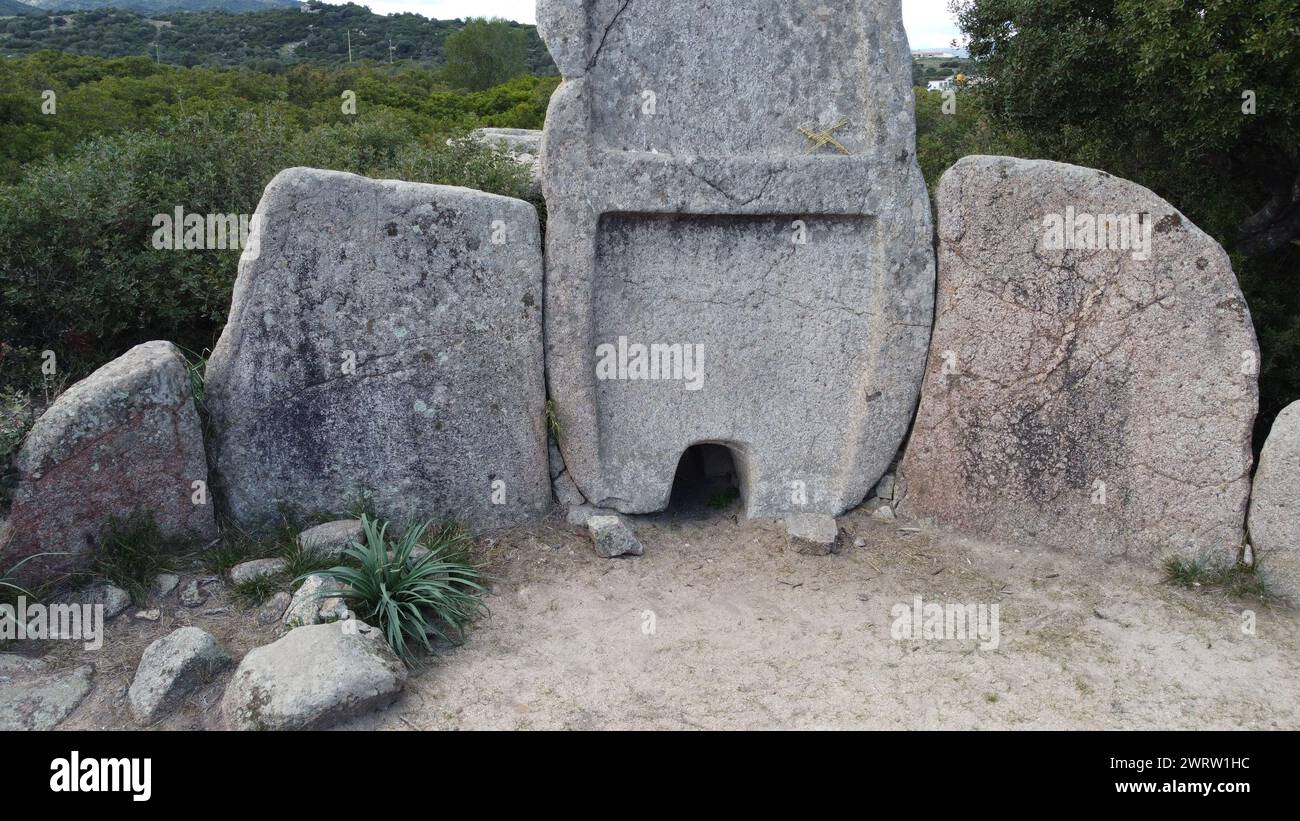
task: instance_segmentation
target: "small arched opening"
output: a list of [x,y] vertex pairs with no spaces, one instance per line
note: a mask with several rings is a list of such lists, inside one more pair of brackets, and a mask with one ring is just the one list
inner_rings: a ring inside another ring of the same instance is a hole
[[700,443],[688,447],[680,457],[675,474],[668,508],[669,512],[699,514],[730,510],[743,501],[741,494],[741,472],[731,448],[717,443]]

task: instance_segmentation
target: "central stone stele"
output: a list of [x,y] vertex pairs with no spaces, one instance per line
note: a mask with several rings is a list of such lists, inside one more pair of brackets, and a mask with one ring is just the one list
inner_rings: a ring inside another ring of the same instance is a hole
[[679,458],[692,445],[711,442],[731,449],[748,515],[775,517],[797,512],[838,514],[859,503],[887,469],[907,429],[918,396],[932,320],[934,275],[929,203],[916,160],[910,57],[897,0],[819,0],[813,3],[737,0],[701,4],[646,0],[540,0],[538,27],[565,79],[550,103],[542,149],[543,187],[548,207],[545,319],[548,375],[566,467],[589,501],[631,514],[665,509]]

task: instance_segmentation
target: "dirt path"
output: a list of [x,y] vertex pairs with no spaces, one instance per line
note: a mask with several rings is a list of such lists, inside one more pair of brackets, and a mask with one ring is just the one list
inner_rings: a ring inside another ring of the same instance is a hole
[[[357,727],[408,728],[1300,728],[1300,617],[1292,610],[1258,610],[1255,637],[1242,634],[1241,605],[1163,585],[1158,574],[1051,553],[1032,553],[922,533],[907,533],[859,513],[844,519],[847,532],[867,543],[834,557],[788,555],[782,527],[770,522],[643,520],[644,558],[606,561],[593,557],[583,537],[560,525],[511,541],[489,620],[480,625],[471,641],[413,680],[405,697],[390,711],[356,723]],[[927,602],[999,604],[1001,642],[996,650],[978,650],[974,641],[898,641],[891,638],[892,608],[919,595]]]
[[[490,546],[499,580],[489,601],[492,616],[479,623],[469,642],[412,677],[402,698],[389,710],[352,721],[350,728],[414,729],[797,728],[1300,728],[1300,613],[1290,608],[1257,608],[1256,634],[1243,634],[1242,605],[1212,594],[1170,588],[1156,570],[983,544],[930,532],[911,532],[858,512],[842,519],[850,547],[839,556],[808,557],[787,553],[781,525],[715,514],[707,518],[647,517],[637,520],[645,557],[607,561],[594,556],[583,532],[560,523],[505,533]],[[118,619],[98,655],[95,691],[64,724],[65,728],[131,727],[123,698],[143,646],[182,623],[193,623],[216,634],[236,657],[274,638],[274,627],[257,627],[247,611],[208,617],[171,606],[159,624]],[[1000,642],[996,649],[981,650],[973,640],[896,640],[890,636],[895,604],[911,604],[916,595],[931,603],[999,604]],[[182,711],[159,727],[217,727],[223,680],[195,695]]]

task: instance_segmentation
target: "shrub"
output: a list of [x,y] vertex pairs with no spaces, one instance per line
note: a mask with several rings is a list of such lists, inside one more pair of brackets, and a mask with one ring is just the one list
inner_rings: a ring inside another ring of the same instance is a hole
[[158,134],[128,133],[91,140],[68,157],[50,159],[32,166],[18,185],[0,187],[0,344],[16,367],[0,369],[0,386],[31,390],[40,378],[35,351],[55,350],[62,372],[76,380],[137,343],[164,337],[193,352],[211,348],[224,325],[237,270],[238,250],[176,252],[151,248],[153,216],[182,207],[189,213],[252,214],[270,178],[287,166],[306,165],[373,176],[469,187],[515,197],[529,197],[528,172],[502,151],[465,140],[428,137],[410,113],[376,109],[365,117],[341,125],[324,125],[296,134],[275,109],[260,113],[210,112],[169,121]]
[[[405,663],[414,667],[416,646],[432,653],[431,634],[445,641],[460,642],[467,627],[484,609],[479,596],[484,590],[481,568],[466,561],[468,538],[460,528],[449,525],[430,532],[428,523],[410,527],[395,541],[387,537],[388,524],[362,516],[365,544],[351,544],[344,555],[356,562],[356,566],[338,566],[320,573],[346,586],[343,595],[359,618],[380,628],[388,644]],[[416,551],[422,547],[427,553]]]
[[26,394],[11,388],[0,389],[0,510],[6,509],[9,501],[12,485],[16,477],[13,467],[13,458],[34,421],[35,416],[30,397]]
[[180,206],[197,213],[252,213],[268,178],[277,171],[287,137],[283,124],[272,119],[232,114],[221,116],[200,115],[171,123],[158,134],[129,133],[90,141],[68,158],[44,161],[32,167],[19,185],[0,188],[0,323],[7,343],[16,349],[55,350],[62,371],[77,379],[133,345],[151,339],[168,338],[197,351],[209,346],[228,309],[238,251],[176,252],[151,248],[152,218]]

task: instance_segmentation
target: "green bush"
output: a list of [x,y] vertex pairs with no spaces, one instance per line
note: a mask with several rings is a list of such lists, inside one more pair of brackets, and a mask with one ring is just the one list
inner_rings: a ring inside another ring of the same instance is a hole
[[351,603],[358,618],[381,629],[390,647],[408,665],[416,664],[416,648],[432,653],[431,634],[445,641],[463,641],[467,626],[485,610],[481,601],[484,578],[480,568],[465,559],[468,539],[456,526],[445,526],[431,533],[427,524],[407,528],[398,539],[388,537],[388,525],[363,515],[364,544],[350,544],[345,554],[356,566],[339,566],[319,573],[345,585],[345,592],[338,594]]
[[16,349],[55,350],[62,369],[77,378],[138,342],[165,337],[196,351],[209,346],[227,311],[238,251],[176,252],[151,248],[153,216],[180,207],[196,213],[251,213],[284,153],[289,133],[277,119],[232,113],[220,118],[204,114],[167,123],[159,134],[134,133],[94,139],[68,158],[39,162],[17,185],[0,188],[0,328],[4,328],[3,342]]
[[528,37],[523,30],[505,20],[470,19],[459,31],[449,34],[444,42],[445,61],[444,74],[453,86],[474,91],[483,90],[525,73],[528,67]]
[[426,131],[427,119],[415,112],[378,107],[348,120],[296,130],[281,107],[269,106],[257,111],[217,110],[167,119],[156,133],[132,132],[93,138],[66,157],[45,159],[31,166],[17,184],[0,187],[0,336],[10,366],[0,370],[0,385],[29,390],[39,375],[39,351],[54,350],[62,371],[76,380],[138,342],[165,337],[194,352],[212,348],[226,319],[239,254],[238,250],[177,252],[152,248],[153,218],[182,206],[187,213],[252,214],[270,178],[286,167],[303,165],[419,182],[464,186],[520,198],[530,198],[528,172],[500,150]]
[[35,415],[31,399],[27,394],[12,388],[1,388],[0,393],[0,510],[4,510],[8,505],[12,484],[15,478],[12,463],[13,458],[34,421]]

